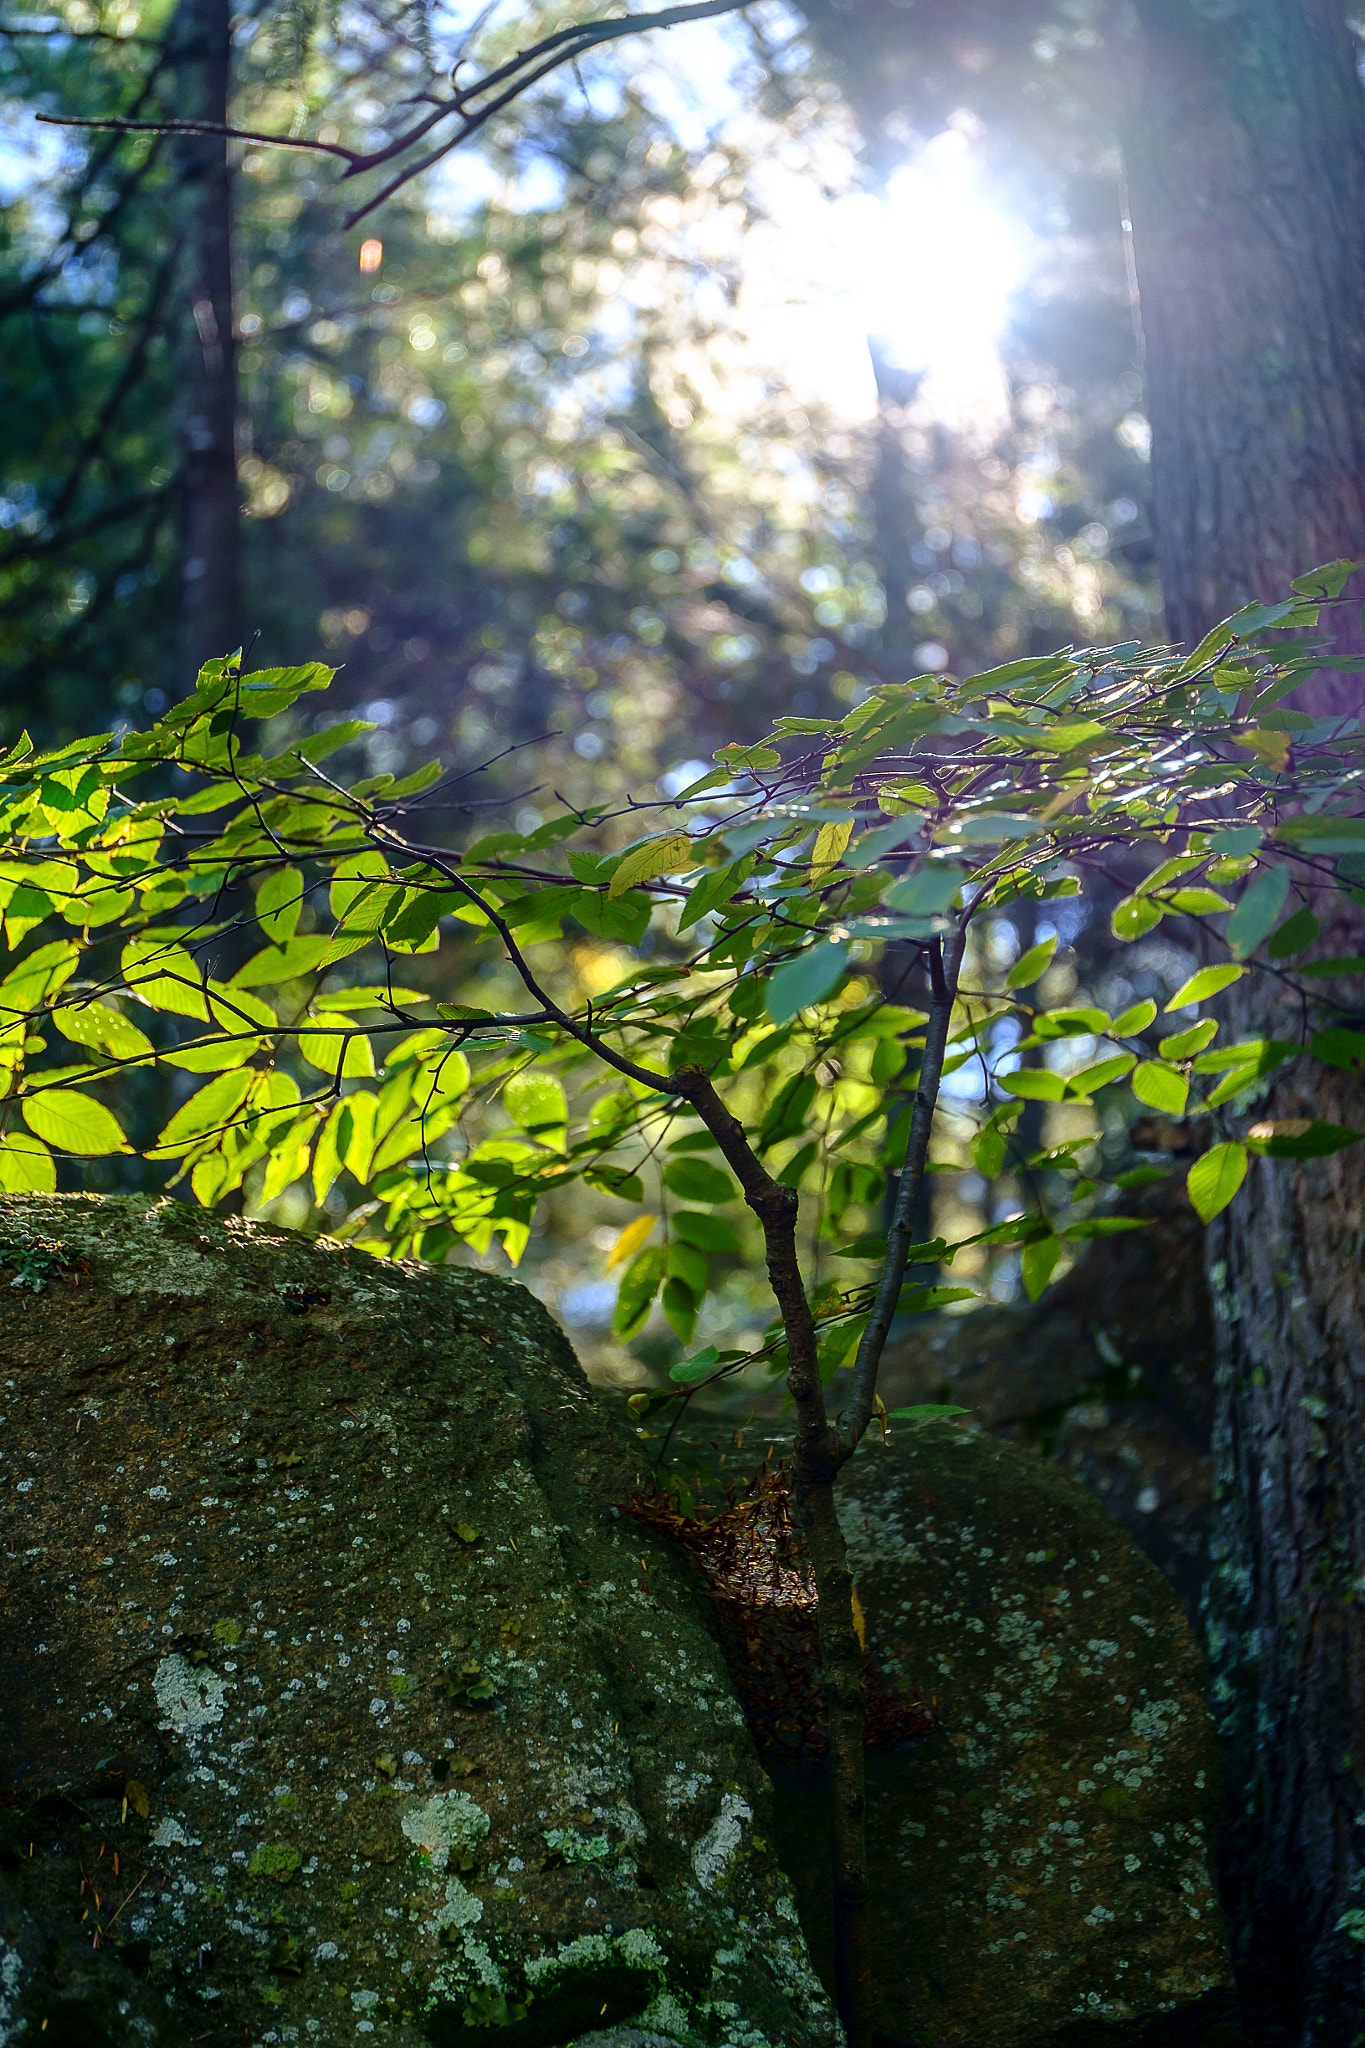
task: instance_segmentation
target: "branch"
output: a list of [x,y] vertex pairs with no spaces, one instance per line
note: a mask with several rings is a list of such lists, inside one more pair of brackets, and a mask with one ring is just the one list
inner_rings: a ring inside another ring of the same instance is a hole
[[[445,100],[380,150],[366,153],[337,144],[242,129],[230,124],[169,121],[133,121],[113,117],[81,118],[39,114],[35,118],[50,125],[160,134],[211,134],[271,147],[303,149],[340,158],[345,165],[343,180],[355,177],[401,158],[443,121],[453,117],[461,123],[457,132],[397,173],[370,201],[347,216],[344,225],[348,229],[485,125],[487,121],[553,71],[600,46],[634,33],[676,26],[741,10],[753,0],[697,0],[691,4],[559,29]],[[493,95],[481,108],[474,103]]]
[[847,1455],[855,1449],[871,1419],[880,1360],[897,1308],[911,1246],[913,1223],[920,1196],[969,919],[965,912],[944,956],[940,941],[935,943],[931,958],[932,986],[930,1015],[905,1160],[888,1240],[887,1255],[870,1320],[860,1342],[855,1362],[853,1393],[840,1430]]

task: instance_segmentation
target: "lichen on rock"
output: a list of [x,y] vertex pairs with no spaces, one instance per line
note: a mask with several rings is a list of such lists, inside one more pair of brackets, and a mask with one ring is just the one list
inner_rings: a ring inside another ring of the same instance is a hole
[[771,1849],[770,1796],[685,1561],[617,1510],[641,1481],[630,1447],[606,1422],[560,1332],[524,1288],[468,1269],[423,1270],[145,1199],[0,1199],[0,1261],[39,1241],[62,1247],[37,1292],[0,1285],[0,1689],[5,1804],[0,1822],[0,2044],[37,2036],[41,2023],[104,2048],[315,2042],[322,2048],[547,2048],[590,2032],[621,2041],[833,2048],[838,2029],[803,1945],[790,1888]]
[[[1211,1865],[1217,1794],[1216,1755],[1202,1659],[1171,1587],[1087,1493],[1026,1451],[946,1424],[894,1430],[891,1450],[868,1441],[841,1481],[840,1512],[868,1630],[868,1649],[935,1709],[938,1726],[917,1741],[869,1754],[868,1834],[875,2025],[887,2036],[925,2048],[1121,2048],[1164,2014],[1217,2002],[1231,1980]],[[776,1767],[779,1843],[796,1879],[814,1949],[825,1965],[821,1789],[813,1774]]]

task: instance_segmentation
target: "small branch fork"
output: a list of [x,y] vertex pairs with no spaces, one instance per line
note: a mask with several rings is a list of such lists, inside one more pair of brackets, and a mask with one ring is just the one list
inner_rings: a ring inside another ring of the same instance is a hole
[[591,50],[635,33],[672,27],[742,10],[752,0],[696,0],[691,4],[574,25],[550,34],[465,88],[456,86],[449,98],[434,100],[429,109],[381,149],[363,153],[341,144],[238,128],[230,124],[67,117],[38,114],[35,119],[53,125],[161,134],[213,134],[265,146],[300,149],[330,155],[343,163],[342,182],[399,162],[445,122],[454,119],[458,127],[401,167],[370,199],[347,215],[343,227],[351,229],[398,191],[468,139],[533,86],[562,66],[575,64]]

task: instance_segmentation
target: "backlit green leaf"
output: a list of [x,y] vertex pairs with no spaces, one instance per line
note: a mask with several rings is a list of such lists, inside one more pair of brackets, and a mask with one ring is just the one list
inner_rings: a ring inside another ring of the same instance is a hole
[[1199,1158],[1189,1171],[1186,1184],[1190,1201],[1205,1224],[1229,1205],[1239,1189],[1247,1171],[1247,1150],[1241,1143],[1225,1142],[1213,1147]]
[[22,1098],[20,1106],[25,1123],[37,1137],[58,1150],[84,1156],[94,1157],[130,1152],[121,1127],[111,1112],[95,1099],[71,1089],[53,1089],[47,1092]]
[[1141,1062],[1135,1069],[1131,1078],[1133,1093],[1140,1102],[1161,1112],[1175,1116],[1183,1116],[1187,1102],[1189,1084],[1186,1076],[1174,1069],[1153,1061]]
[[56,1167],[48,1148],[37,1138],[19,1130],[10,1130],[0,1141],[0,1192],[8,1194],[52,1194],[56,1188]]
[[1167,1014],[1192,1006],[1219,993],[1240,979],[1247,970],[1241,966],[1222,964],[1200,969],[1180,986],[1164,1007]]
[[1143,936],[1161,921],[1162,908],[1148,897],[1134,893],[1117,905],[1111,915],[1111,930],[1114,937],[1124,943],[1132,943]]
[[1020,989],[1030,986],[1040,978],[1051,963],[1058,945],[1058,937],[1054,934],[1026,950],[1010,969],[1006,978],[1006,986],[1011,989]]

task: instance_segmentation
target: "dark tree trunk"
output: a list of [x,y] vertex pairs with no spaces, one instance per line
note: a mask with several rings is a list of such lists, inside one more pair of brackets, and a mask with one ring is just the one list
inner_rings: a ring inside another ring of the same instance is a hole
[[[1282,596],[1290,578],[1317,563],[1365,553],[1365,108],[1340,0],[1252,0],[1216,11],[1185,0],[1139,0],[1125,138],[1153,439],[1153,513],[1168,630],[1187,645],[1245,601]],[[1209,1620],[1230,1815],[1222,1875],[1238,1956],[1245,2029],[1256,2042],[1342,2048],[1365,2041],[1365,1209],[1365,1161],[1356,1149],[1300,1168],[1257,1161],[1243,1195],[1209,1233],[1209,1267],[1219,1332],[1215,1552]],[[1361,1082],[1305,1064],[1261,1110],[1365,1126]],[[1360,677],[1321,675],[1303,695],[1317,713],[1360,709]],[[1258,978],[1234,1021],[1250,1034],[1275,1030]],[[1339,650],[1359,652],[1365,639],[1355,605],[1332,619]],[[1349,912],[1329,949],[1359,954],[1365,932]]]
[[[189,691],[202,661],[232,653],[241,639],[239,491],[236,470],[237,379],[233,333],[232,180],[227,141],[221,135],[182,136],[177,149],[188,223],[180,430],[182,470],[181,580],[178,690]],[[228,117],[231,77],[230,0],[182,0],[176,16],[178,116],[224,125]]]
[[[1216,7],[1191,0],[1137,0],[1135,38],[1120,50],[1130,88],[1123,102],[1124,143],[1146,358],[1147,408],[1153,431],[1152,509],[1167,626],[1173,640],[1193,645],[1214,622],[1253,599],[1283,596],[1290,578],[1318,564],[1365,550],[1365,106],[1342,0],[1234,0]],[[1342,649],[1365,645],[1353,607]],[[1359,703],[1360,683],[1341,679],[1343,706]]]

